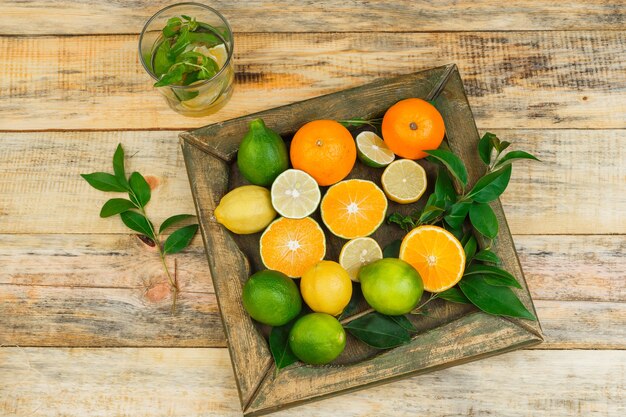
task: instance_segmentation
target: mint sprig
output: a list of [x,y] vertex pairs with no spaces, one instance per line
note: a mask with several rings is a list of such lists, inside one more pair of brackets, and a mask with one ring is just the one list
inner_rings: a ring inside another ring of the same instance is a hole
[[180,290],[176,276],[172,277],[165,259],[166,255],[180,252],[190,244],[198,229],[198,223],[185,226],[176,230],[163,242],[163,233],[168,229],[181,222],[196,216],[189,214],[183,214],[172,216],[165,220],[157,231],[153,224],[148,218],[145,208],[151,198],[151,190],[149,184],[140,172],[134,172],[126,179],[124,160],[124,151],[121,144],[118,144],[113,159],[113,168],[114,174],[99,172],[81,175],[91,186],[101,191],[110,192],[124,192],[128,193],[128,199],[122,198],[114,198],[107,201],[100,211],[100,217],[105,218],[119,214],[122,221],[128,228],[138,233],[140,238],[149,245],[156,247],[172,291],[172,313],[176,307],[177,296]]

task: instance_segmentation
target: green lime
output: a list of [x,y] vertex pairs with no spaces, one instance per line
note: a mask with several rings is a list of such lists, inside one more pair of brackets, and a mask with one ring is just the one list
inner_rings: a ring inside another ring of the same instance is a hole
[[423,283],[419,274],[408,262],[395,258],[385,258],[363,266],[360,270],[358,276],[364,297],[371,307],[382,314],[391,315],[400,315],[408,313],[417,306],[423,293]]
[[249,130],[243,139],[238,150],[237,163],[239,169],[244,177],[252,184],[263,186],[270,186],[277,176],[287,169],[289,165],[289,158],[286,146],[282,138],[277,133],[266,127],[262,119],[254,119],[249,126]]
[[269,270],[265,270],[253,274],[246,283],[243,289],[243,305],[252,318],[262,323],[274,326],[278,326],[283,325],[293,319],[300,313],[302,304],[301,296],[297,287],[293,280],[286,275],[278,271]]
[[344,329],[336,318],[326,313],[311,313],[300,318],[296,322],[290,332],[289,339],[289,345],[294,354],[303,362],[317,365],[326,364],[332,361],[342,353],[346,344],[346,335]]
[[378,168],[387,166],[394,161],[395,157],[394,153],[390,150],[384,142],[376,133],[369,131],[364,131],[357,135],[356,140],[357,150],[357,154],[360,160],[367,166]]

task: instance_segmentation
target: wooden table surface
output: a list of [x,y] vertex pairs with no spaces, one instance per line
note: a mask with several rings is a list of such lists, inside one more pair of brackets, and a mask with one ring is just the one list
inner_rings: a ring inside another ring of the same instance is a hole
[[172,112],[158,95],[137,59],[137,34],[148,17],[168,2],[136,1],[0,0],[0,346],[0,416],[237,416],[241,414],[210,275],[199,237],[177,260],[182,291],[176,316],[169,313],[170,300],[157,254],[125,229],[118,217],[103,220],[97,216],[106,196],[88,186],[78,174],[108,169],[117,142],[126,146],[130,169],[147,174],[155,190],[147,211],[157,222],[172,214],[194,210],[177,136],[177,132],[391,76],[454,62],[459,66],[480,132],[491,131],[542,158],[543,163],[520,163],[502,201],[547,340],[540,346],[284,411],[278,415],[323,416],[460,416],[626,416],[626,5],[623,0],[520,1],[470,0],[418,1],[211,1],[231,22],[235,32],[236,89],[231,102],[215,116],[200,119],[186,118]]

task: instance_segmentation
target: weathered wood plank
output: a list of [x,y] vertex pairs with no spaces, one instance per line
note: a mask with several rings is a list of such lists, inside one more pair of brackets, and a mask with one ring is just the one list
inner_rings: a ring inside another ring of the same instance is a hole
[[[0,385],[0,413],[22,417],[34,415],[129,416],[241,416],[236,390],[227,351],[223,349],[51,349],[4,347],[0,351],[0,380],[12,382]],[[626,351],[549,351],[535,350],[515,352],[484,360],[299,407],[296,414],[304,417],[313,416],[429,415],[434,416],[467,415],[483,415],[514,416],[521,410],[538,417],[561,415],[586,417],[591,416],[617,416],[626,414],[623,389],[626,382]],[[291,416],[297,411],[289,410],[275,415]]]
[[[111,159],[117,143],[122,142],[127,152],[127,171],[137,170],[148,177],[153,187],[153,197],[147,208],[149,214],[157,224],[176,213],[195,213],[183,160],[174,132],[150,131],[128,131],[124,132],[64,132],[0,133],[0,221],[0,233],[129,233],[118,217],[102,219],[98,216],[102,204],[116,193],[104,193],[91,188],[78,174],[96,171],[112,171]],[[513,234],[579,234],[626,233],[626,226],[622,214],[626,209],[626,196],[622,190],[626,175],[626,130],[578,131],[574,130],[495,130],[503,139],[513,141],[513,147],[534,152],[543,162],[522,162],[514,167],[511,183],[502,200],[509,225]],[[598,184],[602,184],[602,192],[612,198],[598,198]]]
[[227,119],[368,82],[376,78],[412,72],[453,62],[459,66],[479,127],[520,128],[624,128],[626,124],[626,33],[622,31],[569,32],[395,33],[238,34],[236,47],[237,83],[232,101],[216,115],[200,119],[185,118],[171,111],[151,86],[150,80],[137,60],[136,36],[20,37],[0,37],[0,71],[5,75],[0,80],[1,110],[0,130],[193,128],[215,121]]
[[[626,16],[618,1],[598,0],[574,0],[568,3],[525,0],[507,4],[494,0],[447,0],[434,2],[401,0],[392,2],[377,0],[364,2],[326,1],[321,6],[297,1],[254,1],[238,2],[216,0],[211,2],[211,6],[222,12],[229,20],[236,32],[334,32],[357,31],[469,31],[492,30],[547,30],[624,29]],[[2,0],[0,5],[6,18],[0,24],[0,34],[73,34],[138,33],[147,19],[166,4],[146,0],[133,1],[131,8],[126,3],[111,2],[58,0],[53,2],[42,0],[29,0],[17,2]]]

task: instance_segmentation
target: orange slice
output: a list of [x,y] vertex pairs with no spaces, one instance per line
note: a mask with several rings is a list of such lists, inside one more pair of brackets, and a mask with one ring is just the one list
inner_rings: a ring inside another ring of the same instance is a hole
[[334,235],[346,239],[352,239],[367,236],[373,233],[384,221],[387,208],[387,200],[382,190],[375,183],[365,180],[354,179],[339,182],[328,189],[321,203],[321,214],[323,222]]
[[464,249],[461,244],[451,233],[440,227],[434,226],[419,226],[406,235],[401,244],[399,258],[411,264],[419,273],[423,281],[425,290],[434,293],[441,292],[450,288],[459,282],[463,275],[466,261]]
[[325,235],[317,222],[309,217],[300,219],[279,218],[269,225],[260,238],[260,253],[263,264],[269,269],[279,271],[293,278],[302,276],[307,270],[324,258],[326,250]]

